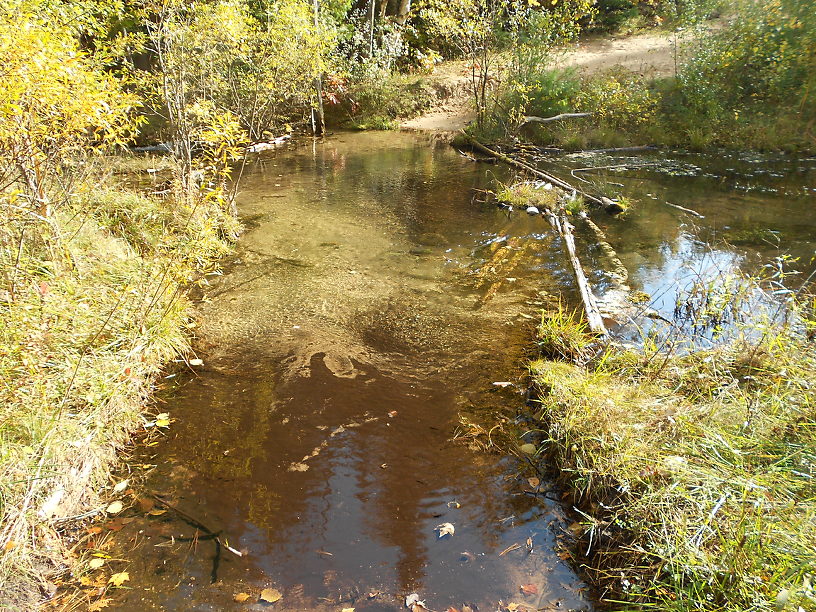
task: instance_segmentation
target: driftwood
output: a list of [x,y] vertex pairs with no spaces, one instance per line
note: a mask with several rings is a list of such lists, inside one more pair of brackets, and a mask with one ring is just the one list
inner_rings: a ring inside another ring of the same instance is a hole
[[584,307],[588,325],[591,331],[605,337],[607,332],[603,319],[580,262],[577,256],[574,237],[572,231],[573,227],[567,219],[562,208],[558,214],[545,207],[544,214],[552,226],[562,237]]
[[[591,331],[602,336],[607,336],[606,327],[576,252],[574,236],[572,232],[573,227],[567,219],[565,211],[561,208],[558,213],[546,207],[543,213],[551,225],[558,233],[562,237],[584,307],[588,325]],[[560,179],[486,147],[470,136],[465,135],[468,141],[476,150],[496,158],[512,166],[523,170],[552,183],[569,192],[579,192],[573,186]],[[606,198],[598,198],[581,193],[588,199],[603,206],[614,203]]]
[[701,219],[705,218],[703,215],[694,210],[678,205],[668,202],[664,203],[669,206],[677,209]]
[[250,145],[246,148],[246,153],[259,153],[270,150],[273,150],[287,141],[291,138],[291,134],[286,134],[282,136],[274,138],[267,142],[261,142]]
[[579,113],[563,113],[550,117],[545,118],[534,116],[525,116],[520,126],[530,123],[548,123],[564,119],[573,118],[577,118],[591,116],[592,113],[586,112],[581,112]]
[[606,207],[613,202],[607,198],[593,196],[573,186],[562,179],[533,167],[525,163],[491,149],[490,149],[472,137],[462,132],[468,143],[475,149],[480,152],[495,158],[513,167],[523,170],[540,178],[546,180],[563,189],[569,192],[574,191],[581,194],[586,199],[598,205]]
[[564,154],[601,154],[608,153],[629,152],[633,152],[657,150],[659,148],[654,145],[639,145],[633,146],[611,148],[572,151],[563,151]]

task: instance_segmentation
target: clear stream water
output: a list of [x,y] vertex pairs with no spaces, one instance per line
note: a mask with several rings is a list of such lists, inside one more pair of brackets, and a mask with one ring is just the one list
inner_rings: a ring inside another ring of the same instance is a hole
[[[546,482],[534,489],[527,478],[535,475],[519,460],[481,451],[460,434],[469,431],[461,422],[486,410],[523,406],[523,385],[500,387],[493,382],[522,382],[536,317],[546,295],[561,293],[574,300],[572,277],[544,219],[506,213],[474,200],[474,191],[509,177],[506,169],[469,162],[445,146],[408,133],[343,134],[269,157],[247,168],[239,204],[247,230],[223,276],[213,277],[199,305],[198,354],[205,364],[172,380],[162,407],[174,420],[165,438],[136,460],[156,465],[145,484],[247,554],[240,558],[222,549],[172,511],[152,516],[136,505],[116,538],[130,575],[129,590],[117,592],[112,610],[193,610],[268,609],[257,597],[263,588],[276,588],[282,595],[273,610],[401,610],[405,595],[416,592],[433,611],[470,603],[485,611],[511,601],[546,610],[592,610],[589,591],[559,554],[571,522]],[[632,287],[655,295],[654,308],[669,312],[684,277],[704,265],[755,267],[781,251],[765,242],[735,246],[718,240],[728,233],[767,227],[780,233],[783,250],[807,258],[813,254],[815,160],[727,159],[676,154],[662,167],[610,173],[639,204],[622,219],[597,216],[630,271]],[[702,221],[662,204],[663,199],[700,211]],[[433,529],[444,522],[454,525],[454,536],[439,538]],[[240,591],[252,595],[246,603],[233,601]],[[592,158],[593,165],[611,165],[608,159]]]

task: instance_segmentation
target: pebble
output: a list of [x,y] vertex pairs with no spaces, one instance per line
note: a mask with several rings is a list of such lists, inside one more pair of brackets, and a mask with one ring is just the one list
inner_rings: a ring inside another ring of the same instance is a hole
[[530,215],[536,215],[540,214],[540,212],[538,208],[534,206],[530,206],[526,208],[526,212]]

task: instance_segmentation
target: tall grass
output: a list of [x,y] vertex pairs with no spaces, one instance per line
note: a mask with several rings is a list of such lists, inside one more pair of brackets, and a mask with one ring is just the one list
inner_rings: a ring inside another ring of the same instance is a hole
[[[538,359],[529,366],[538,391],[538,425],[544,432],[540,453],[555,463],[581,514],[584,532],[574,559],[602,590],[602,599],[616,609],[683,611],[816,610],[816,349],[806,335],[812,314],[798,308],[787,324],[754,322],[756,330],[719,347],[678,356],[655,354],[653,345],[640,351],[611,347],[584,366],[567,360]],[[568,325],[562,316],[544,317],[540,334],[546,353],[567,356],[559,345],[582,331],[577,324]]]
[[188,304],[182,290],[227,251],[238,224],[216,204],[203,200],[189,206],[175,199],[148,198],[133,192],[102,190],[98,186],[79,189],[58,208],[50,219],[33,217],[25,208],[15,207],[11,196],[0,197],[0,259],[5,273],[0,279],[0,582],[3,586],[0,604],[33,610],[49,575],[69,563],[59,533],[87,514],[99,514],[110,484],[110,471],[119,450],[133,431],[149,422],[142,412],[157,374],[168,360],[187,351]]

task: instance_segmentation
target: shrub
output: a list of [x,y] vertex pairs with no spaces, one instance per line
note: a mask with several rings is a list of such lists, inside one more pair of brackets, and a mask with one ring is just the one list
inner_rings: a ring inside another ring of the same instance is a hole
[[616,128],[622,129],[635,127],[651,120],[656,114],[658,101],[643,78],[623,70],[616,70],[601,76],[589,79],[576,97],[576,106],[579,110],[593,113],[595,117]]

